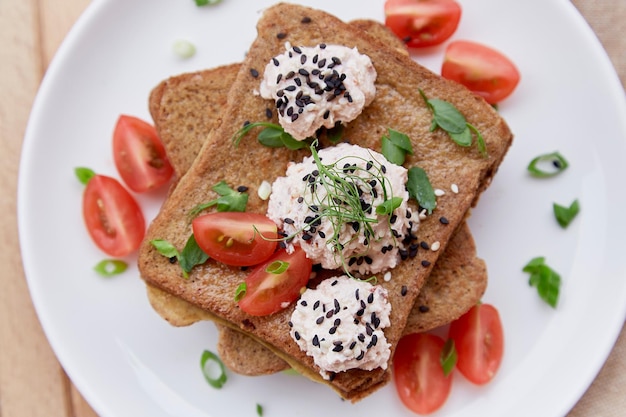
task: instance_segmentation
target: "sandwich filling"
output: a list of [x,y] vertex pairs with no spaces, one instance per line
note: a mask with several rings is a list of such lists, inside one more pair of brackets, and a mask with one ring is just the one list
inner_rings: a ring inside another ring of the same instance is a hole
[[266,66],[260,88],[260,93],[263,98],[274,100],[279,116],[279,122],[285,131],[299,141],[313,136],[320,127],[333,128],[336,122],[348,122],[354,120],[374,98],[375,90],[376,71],[369,57],[359,53],[357,49],[343,46],[321,44],[314,47],[297,47],[286,43],[284,53],[271,59]]
[[391,306],[387,299],[387,291],[379,285],[375,286],[367,282],[353,279],[345,276],[326,279],[315,289],[307,289],[298,302],[289,322],[291,335],[302,350],[312,357],[316,365],[321,368],[320,374],[326,379],[330,378],[329,372],[340,372],[355,368],[370,370],[380,367],[386,369],[390,354],[390,345],[387,341],[382,329],[390,325]]
[[409,196],[405,186],[407,179],[407,169],[391,163],[380,153],[355,145],[342,143],[335,146],[323,149],[299,163],[290,163],[285,176],[277,178],[273,184],[267,214],[284,232],[287,250],[292,252],[294,244],[300,245],[310,260],[326,269],[331,270],[340,268],[363,275],[381,272],[395,267],[411,251],[406,245],[414,241],[419,222],[418,215],[408,207]]

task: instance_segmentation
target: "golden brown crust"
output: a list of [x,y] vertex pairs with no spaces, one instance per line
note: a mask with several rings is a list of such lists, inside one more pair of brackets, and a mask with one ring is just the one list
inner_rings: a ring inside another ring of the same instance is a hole
[[[149,229],[141,251],[139,266],[145,280],[210,312],[217,318],[247,332],[259,341],[270,345],[284,358],[311,377],[320,380],[315,366],[290,338],[287,324],[292,308],[268,317],[251,317],[239,310],[232,295],[245,273],[211,261],[193,270],[188,280],[183,278],[179,268],[157,253],[149,243],[152,238],[166,239],[179,248],[183,246],[191,232],[187,212],[196,205],[214,197],[210,187],[223,179],[234,186],[243,184],[256,188],[262,179],[272,180],[283,173],[288,161],[302,159],[304,152],[274,149],[269,152],[250,137],[246,137],[238,149],[231,146],[230,139],[245,121],[263,120],[268,103],[251,93],[257,88],[258,80],[251,76],[250,69],[262,69],[270,58],[283,50],[283,40],[277,40],[276,33],[286,33],[293,45],[310,45],[322,42],[354,46],[371,58],[378,72],[377,97],[356,121],[345,127],[346,137],[363,146],[378,150],[380,137],[389,127],[408,133],[416,153],[408,159],[408,165],[420,165],[427,172],[435,188],[447,188],[454,182],[462,191],[453,198],[441,200],[434,216],[429,217],[420,227],[420,239],[429,242],[439,241],[445,247],[454,230],[463,220],[467,211],[490,180],[511,142],[512,136],[505,123],[489,105],[454,83],[446,81],[424,69],[402,54],[385,48],[377,41],[325,13],[302,7],[282,4],[266,10],[257,27],[259,34],[233,84],[222,118],[211,132],[200,154],[174,191]],[[401,336],[414,300],[441,251],[422,251],[417,258],[406,261],[393,272],[393,280],[380,283],[388,289],[392,310],[392,325],[384,332],[393,347]],[[445,99],[453,103],[484,136],[489,152],[489,158],[482,158],[475,148],[460,148],[439,131],[429,132],[431,116],[422,99],[415,92],[421,88],[428,97]],[[358,400],[388,381],[389,373],[380,368],[373,371],[352,370],[338,374],[328,384],[347,399]],[[248,211],[266,212],[266,203],[251,194]],[[447,225],[438,221],[439,216],[447,217]],[[261,176],[253,167],[264,167]],[[301,23],[308,16],[310,23]]]

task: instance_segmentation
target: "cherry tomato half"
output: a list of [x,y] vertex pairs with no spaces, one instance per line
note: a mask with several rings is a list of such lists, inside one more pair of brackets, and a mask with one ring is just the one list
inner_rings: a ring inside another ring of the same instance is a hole
[[246,313],[257,316],[269,315],[283,309],[288,305],[299,298],[301,289],[306,285],[311,275],[312,263],[300,247],[296,247],[293,253],[289,254],[283,249],[279,250],[274,256],[254,269],[246,279],[246,293],[239,303],[239,307]]
[[470,90],[481,96],[490,104],[498,103],[507,97],[514,91],[520,80],[520,73],[514,64],[504,55],[493,49],[478,43],[466,41],[454,41],[449,44],[446,50],[441,72],[443,77],[457,82],[465,86]]
[[480,304],[475,306],[462,316],[450,324],[449,337],[454,339],[458,357],[457,368],[469,381],[481,385],[491,381],[499,367],[503,356],[504,344],[503,329],[498,311],[490,304]]
[[192,223],[193,232],[197,243],[202,250],[214,259],[225,264],[235,266],[253,266],[265,261],[274,253],[277,245],[277,225],[264,215],[256,213],[232,212],[216,212],[202,215],[195,218]]
[[432,46],[440,44],[449,38],[457,29],[461,15],[461,7],[455,0],[387,0],[384,7],[385,13],[385,23],[399,38],[404,40],[408,47],[418,48]]
[[445,344],[444,340],[435,335],[427,333],[414,333],[403,337],[400,341],[394,355],[393,369],[394,379],[397,391],[404,405],[414,412],[421,414],[429,414],[439,409],[445,402],[451,390],[452,374],[445,376],[440,360],[441,354]]
[[168,182],[173,173],[173,169],[168,159],[163,145],[159,138],[155,128],[144,121],[133,116],[121,115],[118,120],[113,135],[113,151],[115,164],[122,179],[131,190],[141,193],[159,187]]
[[145,220],[142,212],[138,204],[131,194],[116,179],[101,175],[94,175],[87,184],[83,196],[83,215],[87,229],[93,240],[99,248],[110,256],[123,257],[137,250],[145,234]]

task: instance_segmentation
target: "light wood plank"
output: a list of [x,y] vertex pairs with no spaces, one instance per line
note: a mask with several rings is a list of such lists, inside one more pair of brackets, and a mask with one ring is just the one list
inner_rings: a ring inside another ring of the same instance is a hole
[[44,336],[34,311],[23,274],[19,253],[15,198],[18,163],[22,139],[31,104],[40,82],[42,74],[38,33],[38,3],[33,0],[22,1],[0,2],[0,42],[3,46],[0,50],[0,89],[2,96],[0,103],[0,153],[3,159],[0,169],[0,185],[2,192],[0,199],[0,233],[3,237],[0,248],[0,263],[8,274],[3,274],[0,295],[0,396],[1,414],[5,416],[68,416],[68,406],[64,389],[62,371]]

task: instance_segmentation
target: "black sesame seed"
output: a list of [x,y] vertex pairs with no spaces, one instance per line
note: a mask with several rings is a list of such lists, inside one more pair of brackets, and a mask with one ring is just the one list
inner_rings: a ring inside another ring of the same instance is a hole
[[419,310],[421,313],[425,313],[429,311],[429,307],[425,305],[421,305],[419,306]]
[[[296,78],[295,77],[294,82],[298,87],[301,87],[302,86],[302,82],[300,78]],[[302,93],[302,91],[299,92]]]
[[326,48],[326,44],[325,43],[321,43],[319,46],[320,49],[324,49]]
[[289,224],[294,224],[294,220],[290,218],[285,218],[283,219],[284,223]]
[[319,339],[317,335],[315,335],[312,340],[313,347],[314,346],[318,346],[318,347],[320,346]]
[[371,337],[374,331],[370,324],[371,323],[366,323],[366,334]]
[[302,203],[304,199],[301,195],[300,197],[298,197],[297,201],[298,203]]
[[311,21],[312,21],[310,17],[309,17],[306,16],[302,18],[301,23],[306,24],[311,23]]
[[431,264],[432,263],[427,260],[422,260],[421,262],[422,266],[427,267],[431,265]]
[[313,237],[313,236],[307,233],[303,233],[302,238],[302,240],[307,241],[311,240]]
[[354,349],[356,345],[356,341],[354,341],[350,344],[349,349],[352,350]]
[[429,248],[429,246],[427,242],[423,241],[421,241],[420,244],[420,246],[424,249],[428,250]]
[[323,115],[324,120],[325,119],[329,119],[328,118],[330,114],[330,111],[328,110],[327,109]]
[[283,32],[281,32],[276,35],[276,36],[278,39],[282,39],[286,38],[287,34]]
[[309,76],[309,72],[305,69],[302,68],[298,70],[298,73],[301,75],[306,77]]
[[291,116],[291,121],[294,122],[298,119],[298,114],[296,113]]
[[373,303],[374,299],[374,294],[372,293],[371,292],[368,296],[367,301],[369,304]]
[[295,76],[295,72],[294,71],[290,71],[285,77],[287,80],[293,78]]
[[407,294],[408,290],[406,286],[404,284],[401,289],[401,295],[404,296]]
[[272,118],[273,114],[271,109],[270,108],[266,108],[265,113],[267,118],[270,119]]
[[334,322],[334,326],[339,326],[341,324],[341,320],[340,318],[336,318]]
[[289,327],[293,327],[293,322],[291,321],[288,322]]
[[306,300],[302,300],[301,303],[302,306],[306,307],[308,304]]
[[337,299],[334,299],[334,301],[335,313],[339,313],[339,312],[341,308],[339,303]]
[[173,256],[169,258],[169,261],[171,264],[175,264],[177,261],[177,257],[175,256]]
[[305,64],[307,60],[307,56],[304,54],[303,54],[300,59],[301,64]]
[[393,214],[390,218],[390,223],[393,224],[395,223],[397,219],[397,215]]
[[339,65],[341,64],[341,60],[337,57],[333,57],[331,58],[333,62],[335,65]]
[[361,351],[359,355],[355,358],[358,360],[362,360],[364,358],[365,352],[363,351]]
[[320,303],[320,301],[318,300],[314,303],[313,308],[315,310],[319,307]]
[[336,345],[332,350],[335,352],[339,352],[343,350],[343,345],[339,344],[340,345]]
[[293,51],[299,54],[303,53],[302,52],[301,49],[297,46],[295,46],[291,49],[293,49]]
[[[372,258],[368,256],[364,256],[363,258],[366,264],[371,265],[373,262]],[[364,243],[367,247],[367,242],[366,244],[364,240]]]
[[320,238],[324,239],[326,236],[324,232],[322,231],[318,231],[318,234]]
[[334,310],[329,310],[326,314],[326,318],[331,318],[334,314]]
[[248,190],[248,187],[246,186],[240,185],[242,186],[238,186],[237,189],[238,192],[244,192]]
[[326,64],[326,60],[327,59],[323,58],[322,59],[318,61],[317,66],[318,64],[318,68],[323,68]]
[[300,335],[296,330],[294,333],[294,336],[296,340],[300,340],[301,336]]
[[440,223],[445,225],[449,224],[449,222],[447,218],[442,216],[442,217],[439,218]]
[[296,90],[296,86],[292,85],[289,86],[284,89],[287,91],[288,91],[292,92]]
[[279,61],[275,58],[272,58],[272,61],[275,66],[279,66],[280,65]]
[[360,333],[357,337],[360,342],[364,342],[365,340],[365,335],[362,333]]
[[252,68],[250,70],[250,74],[255,78],[257,78],[259,76],[259,72],[256,69]]
[[364,309],[359,309],[356,313],[357,316],[359,317],[363,316],[365,312]]
[[329,334],[331,334],[331,335],[336,333],[337,327],[335,326],[331,327],[329,330]]

